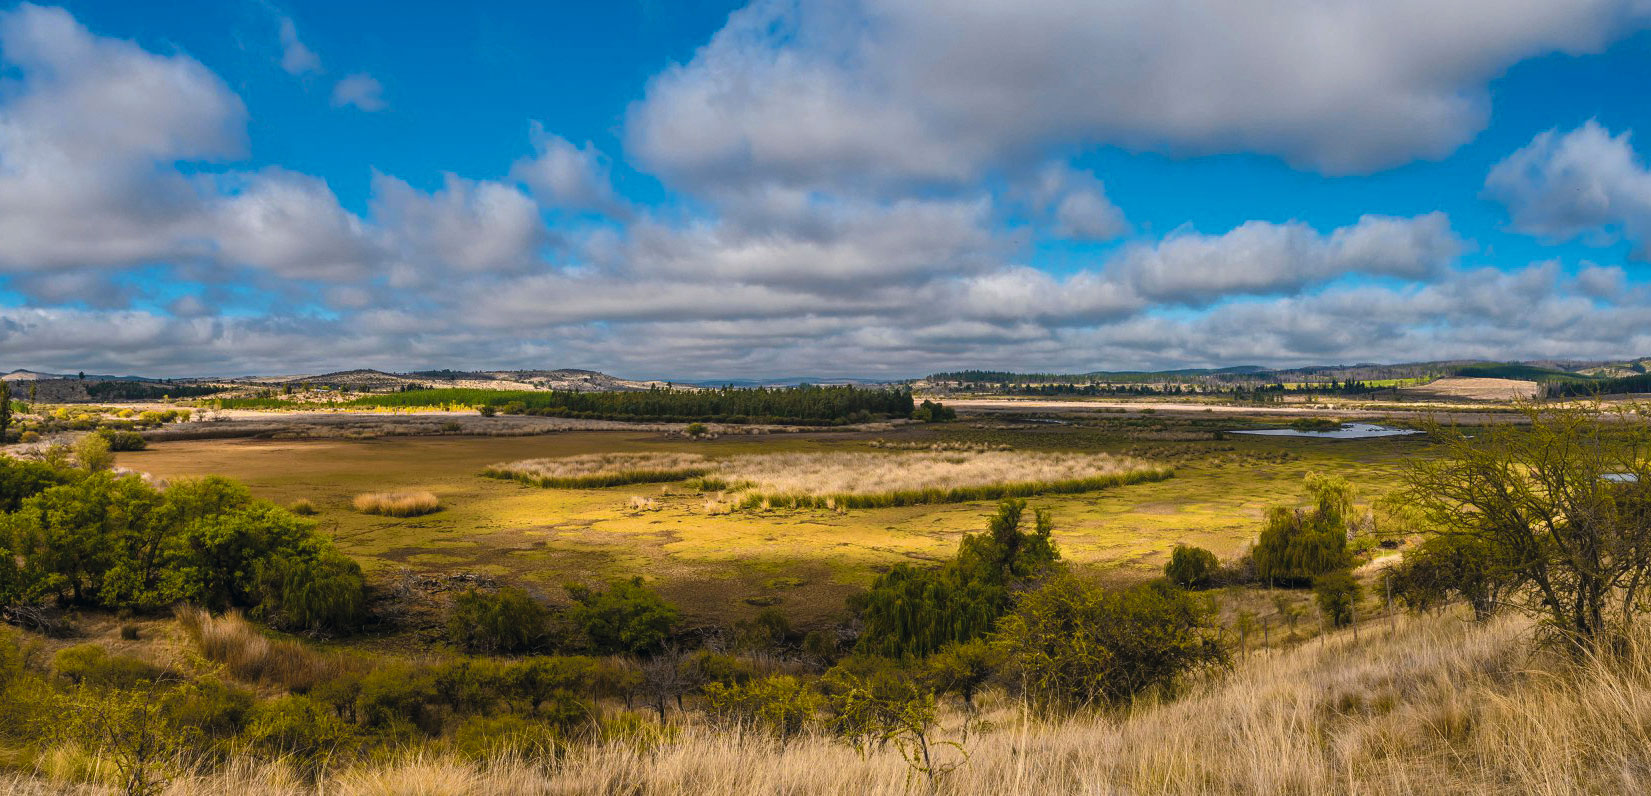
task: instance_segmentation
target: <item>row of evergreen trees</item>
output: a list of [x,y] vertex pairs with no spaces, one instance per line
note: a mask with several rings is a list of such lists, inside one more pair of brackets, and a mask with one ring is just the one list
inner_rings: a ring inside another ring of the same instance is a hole
[[629,419],[671,421],[749,422],[799,422],[839,424],[880,419],[910,417],[915,409],[911,392],[903,389],[872,389],[849,386],[806,386],[791,388],[729,388],[698,390],[659,388],[642,391],[583,392],[563,391],[503,393],[485,398],[483,403],[502,412],[601,419]]

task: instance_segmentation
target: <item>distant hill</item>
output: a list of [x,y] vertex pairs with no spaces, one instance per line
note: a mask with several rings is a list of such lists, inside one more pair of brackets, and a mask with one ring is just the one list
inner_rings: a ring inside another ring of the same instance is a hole
[[119,376],[100,374],[57,374],[37,372],[25,369],[17,369],[0,376],[0,380],[11,382],[26,381],[72,380],[79,381],[109,381],[161,383],[162,379],[137,376]]
[[975,391],[1001,389],[1022,393],[1029,390],[1052,394],[1102,390],[1123,391],[1186,389],[1194,391],[1261,389],[1269,385],[1329,385],[1336,389],[1380,388],[1428,383],[1440,379],[1495,379],[1536,383],[1543,390],[1556,394],[1611,393],[1638,392],[1651,381],[1651,357],[1616,361],[1497,361],[1465,360],[1386,364],[1318,365],[1273,369],[1250,365],[1215,368],[1190,368],[1155,371],[1099,371],[1066,374],[973,370],[940,372],[911,383],[920,389]]
[[780,377],[764,379],[713,379],[685,382],[676,382],[677,386],[686,385],[708,388],[734,387],[739,388],[778,387],[787,387],[803,385],[830,386],[878,386],[896,383],[889,380],[881,380],[846,377],[829,377],[799,376],[797,377]]
[[666,382],[623,379],[596,371],[576,369],[534,370],[429,370],[395,373],[372,369],[353,369],[319,374],[284,375],[276,377],[237,379],[240,384],[269,387],[290,387],[355,392],[385,392],[438,387],[459,387],[477,389],[523,390],[552,390],[586,392],[641,390],[666,386]]

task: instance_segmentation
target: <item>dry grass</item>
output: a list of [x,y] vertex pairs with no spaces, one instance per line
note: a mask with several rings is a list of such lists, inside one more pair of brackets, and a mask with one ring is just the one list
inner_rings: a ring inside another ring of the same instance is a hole
[[364,493],[356,496],[352,502],[355,509],[363,513],[399,517],[419,516],[435,512],[441,508],[439,498],[429,491],[411,491],[409,492],[384,492]]
[[1058,493],[1086,492],[1122,484],[1167,479],[1172,471],[1135,460],[1104,455],[1015,452],[981,446],[936,447],[920,451],[891,453],[838,452],[749,455],[715,461],[696,454],[620,453],[526,460],[488,467],[483,475],[514,479],[544,487],[585,488],[697,478],[703,490],[739,492],[733,502],[738,508],[797,507],[855,508],[957,502]]
[[289,690],[305,691],[316,684],[338,676],[348,667],[341,656],[319,652],[299,642],[269,638],[236,611],[216,616],[200,608],[184,607],[174,612],[180,624],[207,660],[221,664],[230,675],[245,682],[279,686]]
[[1087,492],[1123,484],[1160,480],[1169,477],[1172,471],[1135,460],[1106,455],[980,450],[968,451],[877,453],[846,452],[779,454],[739,457],[718,464],[706,479],[707,486],[742,490],[738,503],[744,508],[760,506],[855,508],[958,502],[1057,493]]
[[601,453],[558,458],[534,459],[490,466],[482,471],[485,476],[512,479],[547,488],[596,488],[626,484],[674,481],[703,475],[710,471],[710,460],[696,454],[670,453]]
[[1400,392],[1413,397],[1423,397],[1443,399],[1461,399],[1493,401],[1533,400],[1540,392],[1540,384],[1530,381],[1495,378],[1453,377],[1438,379],[1427,384],[1401,388]]
[[[963,738],[956,713],[948,716],[941,737],[962,740],[969,760],[941,780],[932,793],[1191,794],[1635,793],[1651,789],[1651,634],[1627,658],[1574,665],[1530,652],[1529,623],[1510,616],[1479,626],[1449,615],[1382,622],[1286,651],[1259,652],[1243,658],[1231,674],[1200,684],[1174,703],[1143,703],[1123,713],[1042,720],[1028,717],[1000,698],[985,707],[988,725]],[[654,796],[718,793],[855,794],[886,796],[932,792],[893,748],[871,749],[862,755],[837,740],[812,734],[784,743],[757,734],[723,733],[690,721],[673,739],[648,743],[619,739],[573,750],[559,762],[508,757],[478,764],[426,750],[382,758],[330,773],[310,787],[283,769],[237,761],[221,773],[181,779],[167,792],[179,796],[213,793],[444,794],[632,794]],[[20,777],[11,783],[15,792],[48,792]]]

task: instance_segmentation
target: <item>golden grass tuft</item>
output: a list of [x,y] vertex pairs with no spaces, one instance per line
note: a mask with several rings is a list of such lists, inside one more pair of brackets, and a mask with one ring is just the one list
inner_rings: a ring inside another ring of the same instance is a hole
[[738,502],[742,508],[768,506],[846,509],[988,500],[1044,494],[1087,492],[1125,484],[1160,480],[1170,477],[1173,471],[1133,459],[1100,454],[1076,454],[990,450],[952,450],[887,453],[844,452],[779,454],[738,457],[719,463],[705,479],[707,486],[740,490]]
[[426,491],[414,491],[412,492],[386,492],[364,493],[356,496],[352,502],[355,509],[363,513],[399,517],[408,517],[424,515],[441,509],[439,498],[433,493]]
[[317,651],[297,641],[270,638],[236,611],[215,616],[203,609],[186,606],[175,610],[176,618],[205,659],[222,665],[231,676],[246,682],[280,686],[289,690],[305,691],[318,683],[337,677],[349,667],[342,656]]
[[709,471],[710,460],[696,454],[640,453],[600,453],[558,458],[532,459],[490,466],[481,473],[489,477],[512,479],[547,488],[596,488],[628,484],[666,482],[701,476]]

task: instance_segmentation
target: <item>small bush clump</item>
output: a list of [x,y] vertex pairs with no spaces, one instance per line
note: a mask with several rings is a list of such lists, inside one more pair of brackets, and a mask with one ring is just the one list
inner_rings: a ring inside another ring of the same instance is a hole
[[1210,584],[1219,570],[1219,561],[1213,553],[1202,548],[1185,545],[1177,545],[1172,552],[1171,560],[1165,565],[1165,576],[1177,585],[1186,588],[1201,588]]
[[1162,582],[1118,590],[1106,590],[1066,574],[1025,595],[1013,613],[1002,620],[998,640],[1010,672],[1017,677],[1034,703],[1047,707],[1071,709],[1121,703],[1150,688],[1170,688],[1196,669],[1227,660],[1213,629],[1213,609],[1208,602]]
[[521,652],[537,648],[545,639],[549,618],[548,610],[523,589],[507,587],[495,592],[471,590],[457,596],[450,611],[448,626],[450,640],[462,648],[476,652]]
[[147,446],[147,442],[140,433],[133,431],[127,431],[104,428],[99,430],[97,434],[106,440],[110,451],[115,452],[144,450]]
[[356,510],[368,514],[399,517],[419,516],[435,512],[441,508],[439,498],[431,492],[424,491],[414,492],[387,492],[365,493],[356,496],[352,503]]
[[645,654],[659,649],[669,636],[679,617],[679,612],[646,586],[640,577],[613,582],[606,590],[594,590],[581,585],[569,584],[565,588],[576,604],[569,612],[569,619],[584,633],[593,649],[600,653],[620,653]]

